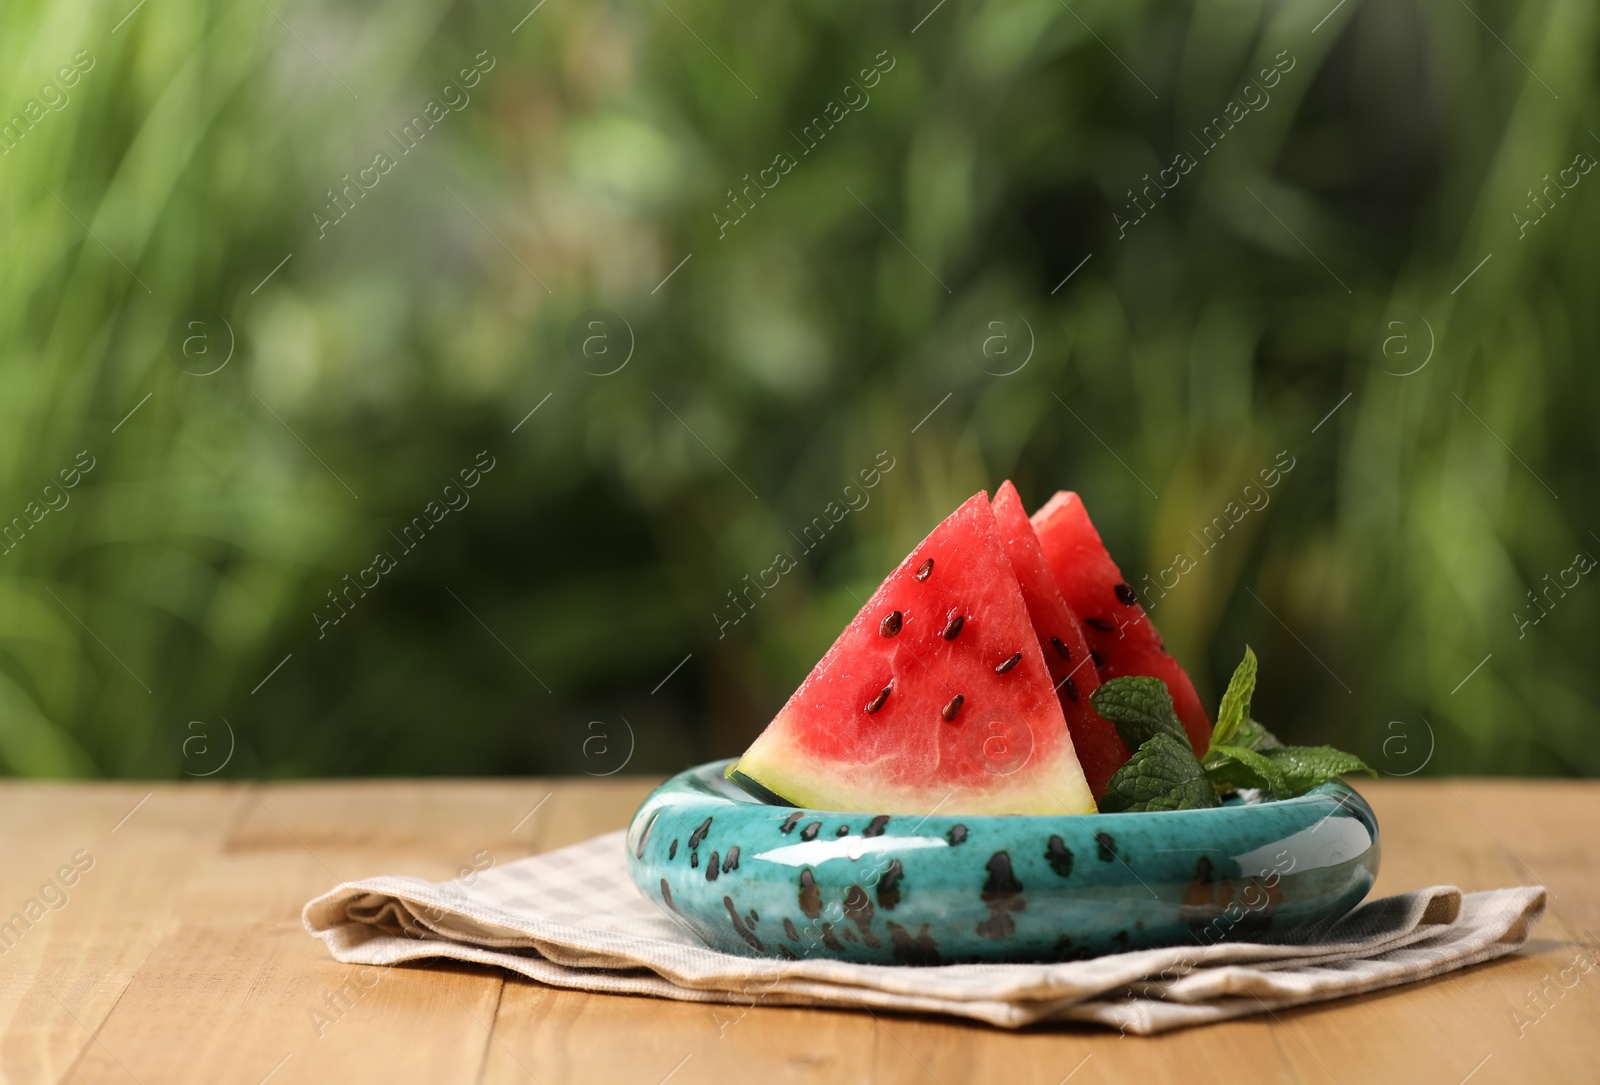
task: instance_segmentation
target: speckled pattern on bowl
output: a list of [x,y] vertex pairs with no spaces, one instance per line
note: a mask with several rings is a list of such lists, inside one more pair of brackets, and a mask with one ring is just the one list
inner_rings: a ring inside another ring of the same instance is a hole
[[1306,939],[1360,903],[1375,881],[1380,852],[1376,819],[1363,798],[1342,783],[1330,783],[1296,799],[1251,803],[1235,798],[1218,809],[1067,816],[895,816],[803,810],[762,803],[722,778],[726,760],[688,769],[658,787],[636,813],[627,836],[629,872],[641,892],[713,948],[734,954],[909,964],[1080,959],[1140,947]]

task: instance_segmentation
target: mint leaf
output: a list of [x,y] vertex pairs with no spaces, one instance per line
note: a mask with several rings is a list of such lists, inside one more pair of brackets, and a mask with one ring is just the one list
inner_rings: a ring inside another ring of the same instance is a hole
[[1243,659],[1236,669],[1220,702],[1217,719],[1211,739],[1213,745],[1230,745],[1244,722],[1248,717],[1250,702],[1255,688],[1257,675],[1257,658],[1247,644]]
[[1160,729],[1143,741],[1127,763],[1112,776],[1107,793],[1098,806],[1102,812],[1134,812],[1188,809],[1219,806],[1219,800],[1212,784],[1186,740]]
[[1233,736],[1231,745],[1241,746],[1256,751],[1263,751],[1279,747],[1283,745],[1276,737],[1261,724],[1253,719],[1247,717]]
[[1348,773],[1364,772],[1376,780],[1378,773],[1356,756],[1328,746],[1281,746],[1264,752],[1264,756],[1276,763],[1286,777],[1292,795],[1302,794],[1322,784]]
[[1275,745],[1253,748],[1237,745],[1211,746],[1205,760],[1205,768],[1214,786],[1224,790],[1248,787],[1265,789],[1275,800],[1301,795],[1324,783],[1351,772],[1364,771],[1376,778],[1376,773],[1355,756],[1327,746],[1310,747],[1282,746],[1262,727],[1259,733]]
[[1171,697],[1164,682],[1157,678],[1140,676],[1129,676],[1112,679],[1102,684],[1091,696],[1091,704],[1101,717],[1113,723],[1125,746],[1131,751],[1138,751],[1152,737],[1160,733],[1177,739],[1188,749],[1189,743],[1185,730],[1176,716]]
[[1234,788],[1248,787],[1265,789],[1276,799],[1286,798],[1294,794],[1287,773],[1274,759],[1247,747],[1231,745],[1218,745],[1213,743],[1208,751],[1205,766],[1213,785]]

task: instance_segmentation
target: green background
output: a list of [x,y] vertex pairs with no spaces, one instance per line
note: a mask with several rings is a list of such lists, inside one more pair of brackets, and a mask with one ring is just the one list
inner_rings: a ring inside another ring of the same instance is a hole
[[[1600,586],[1572,564],[1595,537],[1600,176],[1570,171],[1537,220],[1527,192],[1599,148],[1597,8],[1588,3],[1167,4],[1017,0],[752,6],[673,0],[523,5],[207,0],[75,5],[18,0],[0,16],[0,114],[36,117],[0,158],[0,516],[28,518],[0,558],[0,765],[10,774],[112,776],[661,772],[744,747],[893,564],[963,498],[1012,477],[1031,507],[1060,487],[1079,490],[1130,581],[1196,559],[1151,614],[1211,705],[1248,642],[1262,658],[1256,715],[1291,740],[1339,743],[1386,772],[1593,774],[1600,770]],[[494,467],[412,552],[392,541],[481,452]],[[809,553],[792,542],[882,452],[894,467]],[[1212,550],[1194,541],[1282,451],[1295,466]],[[335,626],[327,597],[383,548],[396,564]],[[736,626],[727,599],[783,550],[799,562]],[[333,226],[327,193],[387,149],[396,160]],[[795,161],[731,228],[728,193],[783,152]],[[1195,162],[1134,226],[1126,205],[1180,151]],[[446,115],[409,154],[389,137],[433,100]],[[833,102],[846,114],[809,154],[797,134]],[[1197,136],[1233,102],[1244,116],[1208,154]],[[91,66],[70,89],[43,89],[80,52]],[[1277,58],[1290,69],[1265,93],[1244,88]],[[476,58],[489,69],[465,92],[443,88]],[[68,491],[59,480],[81,451],[94,466]],[[844,90],[876,61],[887,69],[869,90]],[[581,353],[590,319],[611,336]]]

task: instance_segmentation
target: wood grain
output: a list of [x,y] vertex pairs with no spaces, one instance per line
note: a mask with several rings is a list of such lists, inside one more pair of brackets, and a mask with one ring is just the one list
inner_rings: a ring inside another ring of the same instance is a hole
[[1392,779],[1360,785],[1382,823],[1384,852],[1378,894],[1448,883],[1470,890],[1539,882],[1552,890],[1551,910],[1522,954],[1426,984],[1146,1040],[1073,1025],[1014,1032],[908,1015],[703,1005],[552,990],[491,970],[457,966],[362,969],[336,964],[299,923],[301,904],[343,880],[390,872],[440,879],[624,827],[653,780],[383,781],[288,784],[0,784],[0,921],[27,903],[76,854],[93,864],[0,958],[0,1083],[223,1082],[633,1083],[760,1082],[1077,1085],[1128,1080],[1459,1083],[1596,1081],[1600,1045],[1600,971],[1576,971],[1582,941],[1600,948],[1600,868],[1588,855],[1600,817],[1600,782]]

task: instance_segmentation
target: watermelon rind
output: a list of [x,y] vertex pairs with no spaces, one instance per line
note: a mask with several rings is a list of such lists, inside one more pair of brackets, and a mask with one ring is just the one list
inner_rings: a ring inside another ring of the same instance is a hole
[[883,784],[872,776],[871,766],[817,764],[789,734],[764,735],[760,750],[754,747],[737,763],[739,773],[759,780],[759,786],[784,797],[786,805],[802,808],[885,814],[929,815],[933,813],[1047,815],[1098,813],[1098,808],[1082,773],[1059,773],[1047,779],[1041,774],[1026,787],[1013,786],[1005,790],[954,787],[930,800],[927,786],[900,790]]

